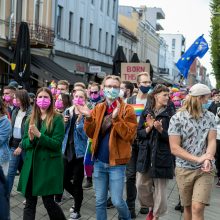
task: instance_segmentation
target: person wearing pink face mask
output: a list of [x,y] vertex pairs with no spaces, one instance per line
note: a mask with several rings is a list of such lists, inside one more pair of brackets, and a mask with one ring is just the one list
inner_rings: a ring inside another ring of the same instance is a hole
[[[84,131],[84,115],[78,111],[77,106],[85,106],[87,97],[85,90],[79,89],[74,93],[72,106],[66,110],[64,114],[65,116],[64,120],[66,125],[65,136],[62,144],[62,148],[64,164],[64,189],[72,195],[74,199],[74,206],[70,210],[70,219],[79,219],[81,216],[80,211],[83,199],[83,190],[82,186],[84,175],[84,165],[83,163],[88,139]],[[57,195],[55,200],[59,202],[58,199],[60,199]]]
[[31,112],[31,107],[28,94],[26,90],[22,89],[23,90],[17,90],[14,97],[13,102],[15,108],[12,114],[11,122],[12,126],[12,130],[11,137],[9,142],[10,150],[11,154],[9,164],[9,168],[7,178],[9,193],[11,192],[13,185],[15,176],[18,169],[22,166],[24,158],[24,152],[22,149],[22,138],[24,134],[24,129],[26,121]]
[[60,194],[63,190],[63,164],[61,148],[65,130],[64,125],[63,116],[55,111],[53,104],[53,97],[51,92],[48,88],[44,87],[38,90],[36,96],[36,102],[34,103],[33,110],[30,117],[25,126],[25,130],[22,142],[22,147],[25,152],[25,158],[20,177],[18,187],[18,191],[22,192],[26,199],[26,203],[24,208],[23,219],[26,220],[35,220],[36,208],[38,196],[41,196],[45,207],[51,220],[66,220],[65,216],[61,208],[56,203],[54,200],[54,194]]
[[60,94],[56,100],[54,105],[57,112],[62,113],[68,108],[71,106],[71,100],[69,95],[67,94],[61,93],[63,94]]
[[6,105],[9,115],[9,116],[11,120],[12,113],[15,108],[13,104],[13,100],[15,92],[16,92],[16,88],[12,86],[5,86],[3,90],[3,99]]

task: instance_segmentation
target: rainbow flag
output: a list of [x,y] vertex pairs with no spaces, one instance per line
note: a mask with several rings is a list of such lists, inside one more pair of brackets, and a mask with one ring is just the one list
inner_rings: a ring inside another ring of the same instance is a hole
[[94,163],[92,159],[92,148],[91,150],[92,143],[92,139],[88,138],[87,147],[86,152],[84,158],[84,163],[85,175],[88,177],[92,177],[93,167]]
[[134,109],[136,116],[141,116],[142,113],[145,107],[144,104],[131,104],[131,105]]

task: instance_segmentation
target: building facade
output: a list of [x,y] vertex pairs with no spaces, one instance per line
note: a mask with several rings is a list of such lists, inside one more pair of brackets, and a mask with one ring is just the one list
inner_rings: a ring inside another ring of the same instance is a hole
[[124,27],[120,25],[118,27],[118,35],[117,42],[118,46],[122,46],[123,48],[124,53],[128,62],[131,60],[133,54],[136,53],[137,53],[137,48],[138,40],[136,36],[135,38],[135,35],[129,31]]
[[[155,28],[147,19],[148,14],[147,13],[148,9],[149,8],[145,7],[136,8],[128,6],[119,6],[119,24],[125,27],[132,33],[136,36],[138,40],[137,47],[137,53],[139,58],[141,62],[146,62],[147,59],[149,59],[153,67],[154,71],[157,75],[158,72],[159,62],[160,39],[155,25]],[[157,19],[157,17],[154,18]]]
[[181,34],[160,34],[160,35],[166,42],[167,43],[169,52],[173,53],[172,54],[173,59],[175,63],[177,62],[185,51],[185,37]]
[[81,75],[89,81],[95,77],[102,78],[107,74],[112,73],[112,61],[117,45],[118,23],[117,19],[118,11],[118,0],[80,0],[74,1],[62,0],[54,1],[53,10],[53,14],[56,34],[54,50],[54,60],[56,63],[64,65],[69,71],[77,75]]
[[59,80],[61,76],[58,72],[62,72],[62,75],[71,80],[71,76],[70,73],[60,66],[55,64],[50,57],[54,43],[54,23],[52,17],[52,3],[55,1],[49,0],[0,0],[0,68],[1,86],[8,85],[9,80],[13,78],[13,72],[10,67],[10,63],[14,61],[13,59],[19,28],[21,22],[26,22],[29,29],[29,33],[31,53],[30,80],[30,87],[37,89],[37,87],[46,86],[50,80]]

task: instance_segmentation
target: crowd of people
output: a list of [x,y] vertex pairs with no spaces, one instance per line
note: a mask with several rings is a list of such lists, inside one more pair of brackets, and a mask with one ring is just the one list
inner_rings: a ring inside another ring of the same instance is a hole
[[[220,188],[220,92],[216,90],[211,91],[206,85],[196,84],[188,89],[160,84],[153,84],[150,74],[146,72],[142,72],[137,75],[137,81],[135,85],[128,81],[121,81],[120,77],[113,75],[106,76],[101,85],[95,82],[89,82],[88,86],[81,82],[74,83],[73,89],[69,92],[69,84],[66,80],[54,81],[47,87],[39,88],[36,94],[29,93],[24,89],[18,89],[15,81],[4,87],[0,107],[0,220],[10,219],[9,209],[10,197],[15,177],[19,171],[19,181],[17,190],[24,195],[24,202],[23,220],[35,220],[37,200],[40,195],[51,220],[62,220],[66,219],[60,204],[65,189],[73,198],[74,203],[70,209],[69,220],[80,219],[83,199],[83,189],[94,188],[96,199],[96,220],[107,220],[107,208],[114,207],[118,210],[118,219],[123,220],[135,219],[137,211],[135,204],[138,200],[141,214],[146,215],[146,220],[157,220],[167,213],[167,197],[166,190],[170,179],[176,178],[180,201],[175,208],[184,211],[184,220],[204,219],[204,212],[205,206],[210,204],[210,196],[215,174],[216,166],[218,181],[216,186]],[[126,189],[126,201],[123,197],[124,185]]]

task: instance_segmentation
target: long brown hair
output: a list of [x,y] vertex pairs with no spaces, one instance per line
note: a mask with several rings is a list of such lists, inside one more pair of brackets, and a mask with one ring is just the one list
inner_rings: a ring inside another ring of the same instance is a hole
[[203,111],[201,102],[201,98],[204,96],[195,96],[197,97],[189,95],[184,102],[182,107],[177,111],[179,111],[183,112],[184,111],[188,111],[188,112],[193,118],[198,119],[199,119]]
[[7,111],[6,106],[1,97],[0,100],[0,117],[5,116],[3,115],[7,115]]
[[22,90],[16,90],[15,95],[15,97],[19,99],[21,104],[22,109],[23,111],[27,111],[27,110],[30,106],[30,100],[28,94],[28,92],[24,89],[20,89]]
[[152,92],[148,95],[147,104],[148,107],[153,110],[155,108],[156,104],[156,102],[155,95],[162,92],[169,92],[169,88],[162,84],[157,84],[154,88]]
[[[50,131],[52,127],[52,125],[53,119],[56,114],[58,114],[55,110],[53,106],[53,97],[51,92],[48,88],[44,87],[43,87],[39,89],[38,90],[36,94],[36,99],[37,101],[38,94],[43,91],[47,93],[48,93],[49,97],[50,97],[51,103],[49,107],[46,111],[46,120],[45,118],[46,123],[46,127],[48,131]],[[37,124],[41,119],[41,112],[39,107],[37,105],[35,100],[33,107],[32,113],[30,119],[30,124]]]

